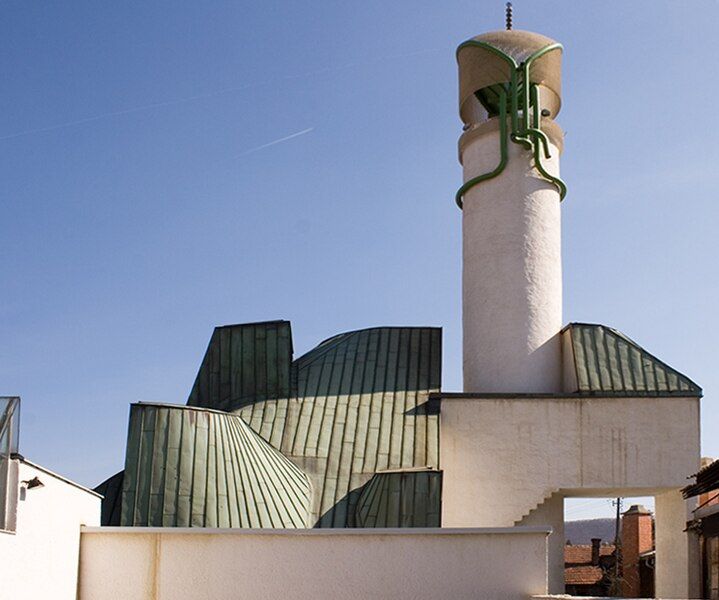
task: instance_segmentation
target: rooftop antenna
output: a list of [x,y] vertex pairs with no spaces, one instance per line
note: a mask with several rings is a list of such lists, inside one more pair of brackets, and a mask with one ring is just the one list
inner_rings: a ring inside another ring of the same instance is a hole
[[512,20],[513,12],[512,3],[507,1],[506,6],[506,30],[512,30]]

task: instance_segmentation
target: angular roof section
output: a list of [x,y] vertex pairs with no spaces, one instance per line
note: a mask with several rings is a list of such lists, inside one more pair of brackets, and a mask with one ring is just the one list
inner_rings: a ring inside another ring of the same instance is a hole
[[355,521],[357,527],[439,527],[441,520],[441,472],[433,469],[421,468],[415,469],[385,471],[376,473],[364,487],[357,503]]
[[270,528],[299,528],[307,526],[311,489],[307,476],[289,460],[260,437],[239,416],[210,410],[168,405],[135,404],[131,407],[120,522],[121,526],[174,526]]
[[122,505],[122,490],[124,479],[124,469],[109,478],[94,488],[96,492],[103,496],[101,507],[101,525],[119,525]]
[[603,325],[579,323],[571,323],[561,331],[564,338],[564,352],[569,352],[576,372],[576,389],[565,391],[592,394],[635,395],[654,395],[701,396],[702,389],[690,379],[658,359],[619,331]]
[[291,330],[289,321],[280,320],[219,327],[215,328],[209,343],[187,403],[191,406],[205,407],[226,411],[234,410],[248,403],[266,399],[289,398],[291,394],[290,372],[293,352]]

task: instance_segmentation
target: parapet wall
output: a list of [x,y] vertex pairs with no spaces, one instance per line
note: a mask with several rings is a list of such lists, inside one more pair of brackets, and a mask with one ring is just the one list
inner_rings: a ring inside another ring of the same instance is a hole
[[143,528],[94,527],[82,529],[81,542],[79,599],[185,600],[250,598],[256,600],[332,598],[336,600],[366,598],[413,599],[462,598],[527,599],[532,595],[547,593],[546,542],[549,529],[532,527],[501,529],[395,529],[260,530],[180,528]]

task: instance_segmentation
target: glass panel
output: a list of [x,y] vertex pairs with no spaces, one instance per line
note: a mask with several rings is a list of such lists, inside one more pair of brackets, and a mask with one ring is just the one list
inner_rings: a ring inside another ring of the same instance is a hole
[[13,397],[0,397],[0,529],[8,529],[9,468],[11,455],[17,452],[18,448],[19,416],[19,398]]

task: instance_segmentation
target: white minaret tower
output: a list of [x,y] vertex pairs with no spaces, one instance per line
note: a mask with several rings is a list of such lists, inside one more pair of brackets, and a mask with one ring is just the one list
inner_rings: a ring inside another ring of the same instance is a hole
[[559,160],[564,134],[554,120],[561,104],[561,45],[539,34],[511,30],[511,10],[508,6],[507,30],[483,34],[465,42],[458,47],[460,115],[465,127],[459,142],[459,157],[464,170],[464,184],[457,193],[457,203],[463,211],[463,363],[465,392],[561,392],[561,351],[559,333],[562,326],[562,308],[560,203],[566,189],[559,177]]

